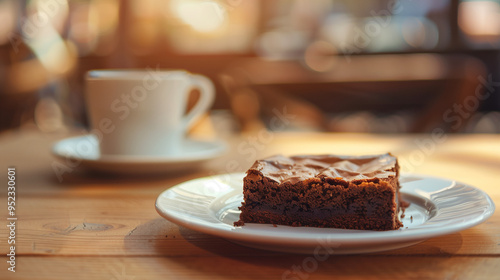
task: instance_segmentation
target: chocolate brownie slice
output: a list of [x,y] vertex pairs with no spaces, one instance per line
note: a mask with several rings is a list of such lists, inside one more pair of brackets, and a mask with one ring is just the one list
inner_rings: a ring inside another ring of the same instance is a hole
[[296,226],[325,227],[366,230],[392,230],[400,228],[402,224],[399,218],[399,166],[396,158],[390,154],[372,156],[343,156],[325,155],[284,157],[280,155],[256,161],[252,167],[247,171],[243,187],[244,201],[239,209],[241,210],[240,219],[234,224],[239,227],[245,223],[260,223]]

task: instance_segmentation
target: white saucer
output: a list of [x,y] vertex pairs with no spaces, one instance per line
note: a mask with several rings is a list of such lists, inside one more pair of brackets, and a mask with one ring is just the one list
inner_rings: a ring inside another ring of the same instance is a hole
[[232,224],[239,219],[239,210],[242,200],[242,180],[245,174],[237,173],[201,178],[185,182],[169,189],[160,194],[156,202],[156,209],[161,216],[184,227],[221,237],[245,246],[274,251],[313,254],[351,254],[375,252],[396,249],[416,244],[430,238],[457,232],[477,225],[488,219],[494,213],[495,205],[486,193],[471,186],[451,180],[427,176],[406,174],[401,176],[402,192],[403,199],[411,203],[405,212],[405,216],[402,220],[404,226],[398,230],[386,231],[371,231],[324,228],[276,226],[265,224],[247,224],[237,228]]
[[52,151],[53,155],[71,167],[79,167],[95,171],[120,174],[135,174],[170,173],[199,168],[206,162],[223,154],[226,149],[226,144],[221,141],[212,141],[212,142],[187,139],[183,142],[183,146],[178,156],[125,156],[103,155],[100,154],[97,138],[93,135],[83,135],[62,140],[53,145]]

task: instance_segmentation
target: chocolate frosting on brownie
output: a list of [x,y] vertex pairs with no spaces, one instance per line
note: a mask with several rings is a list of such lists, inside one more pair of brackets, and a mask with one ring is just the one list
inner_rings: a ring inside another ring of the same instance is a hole
[[281,184],[286,182],[293,183],[313,178],[340,178],[346,181],[351,181],[364,180],[376,178],[387,178],[397,176],[398,171],[393,167],[397,165],[397,159],[388,153],[374,156],[334,156],[330,155],[304,156],[299,156],[287,157],[280,155],[273,156],[265,159],[256,161],[252,167],[248,170],[248,173],[258,172],[267,177]]

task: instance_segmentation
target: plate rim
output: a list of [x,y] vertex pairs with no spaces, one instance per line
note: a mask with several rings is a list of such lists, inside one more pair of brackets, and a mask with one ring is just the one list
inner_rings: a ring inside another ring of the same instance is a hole
[[[325,228],[325,231],[334,230],[337,232],[327,233],[309,233],[305,235],[295,234],[280,235],[278,230],[277,234],[271,235],[266,231],[252,230],[239,231],[233,226],[228,225],[220,221],[216,223],[201,222],[193,220],[190,221],[169,213],[161,208],[161,201],[166,194],[189,183],[211,179],[223,176],[244,176],[244,173],[239,172],[233,173],[221,174],[197,178],[180,183],[165,190],[160,193],[155,202],[155,208],[159,215],[172,222],[190,229],[201,232],[232,240],[261,244],[288,244],[293,243],[294,246],[305,246],[318,245],[318,239],[326,237],[335,242],[340,242],[344,245],[355,245],[380,244],[389,242],[398,243],[411,242],[449,234],[461,231],[475,226],[482,223],[491,217],[495,210],[495,205],[493,201],[485,191],[468,184],[442,177],[412,173],[401,173],[401,177],[414,177],[444,180],[451,183],[455,182],[455,186],[462,185],[473,189],[479,192],[481,196],[487,203],[489,207],[481,214],[462,224],[447,225],[444,229],[438,227],[421,229],[417,226],[412,228],[387,231],[364,231],[348,236],[346,233],[353,230],[341,229],[331,229]],[[255,224],[259,227],[274,227],[269,224]],[[293,227],[278,225],[278,227],[284,227],[293,229]],[[409,194],[419,196],[415,192]],[[346,231],[339,235],[338,231]],[[403,189],[401,193],[407,193]]]

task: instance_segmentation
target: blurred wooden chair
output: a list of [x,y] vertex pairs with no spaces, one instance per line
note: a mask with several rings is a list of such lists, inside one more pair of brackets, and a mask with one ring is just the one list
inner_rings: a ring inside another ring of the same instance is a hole
[[15,54],[12,46],[6,44],[0,46],[0,129],[2,131],[18,127],[26,121],[33,118],[33,114],[38,98],[35,91],[31,89],[26,90],[18,87],[19,83],[18,77],[21,75],[27,79],[22,84],[29,83],[29,79],[39,80],[41,75],[31,77],[30,73],[25,71],[25,64],[19,64],[17,60],[20,57],[24,59],[28,54],[29,51],[25,45],[21,45]]
[[[27,45],[19,38],[15,39],[19,41],[15,48],[8,44],[0,45],[0,71],[4,73],[0,77],[0,131],[17,128],[26,123],[36,125],[42,130],[49,127],[42,123],[51,123],[55,116],[59,118],[57,128],[62,127],[61,105],[56,102],[58,98],[65,101],[68,89],[65,82],[71,77],[77,61],[77,51],[67,42],[58,37],[58,47],[63,47],[65,51],[58,50],[46,55],[49,59],[43,60]],[[45,103],[39,103],[45,96],[55,100],[50,105],[56,105],[49,108],[43,108]],[[43,63],[51,62],[51,67]],[[53,108],[56,112],[48,112]],[[71,107],[66,109],[71,113]],[[54,58],[53,54],[60,55]]]
[[319,72],[309,69],[303,61],[271,61],[253,58],[240,60],[220,75],[220,80],[231,101],[231,107],[243,130],[266,125],[266,121],[272,116],[272,110],[281,110],[285,105],[289,113],[298,117],[294,120],[314,130],[329,130],[328,115],[348,112],[363,111],[386,113],[408,110],[415,113],[406,132],[428,132],[437,127],[442,127],[447,131],[459,131],[466,121],[459,124],[451,123],[445,114],[450,110],[454,110],[454,104],[463,104],[467,97],[474,96],[476,89],[480,83],[478,77],[485,77],[486,71],[481,61],[468,56],[428,54],[389,54],[387,55],[362,55],[345,58],[341,56],[335,57],[331,67],[325,71]]

